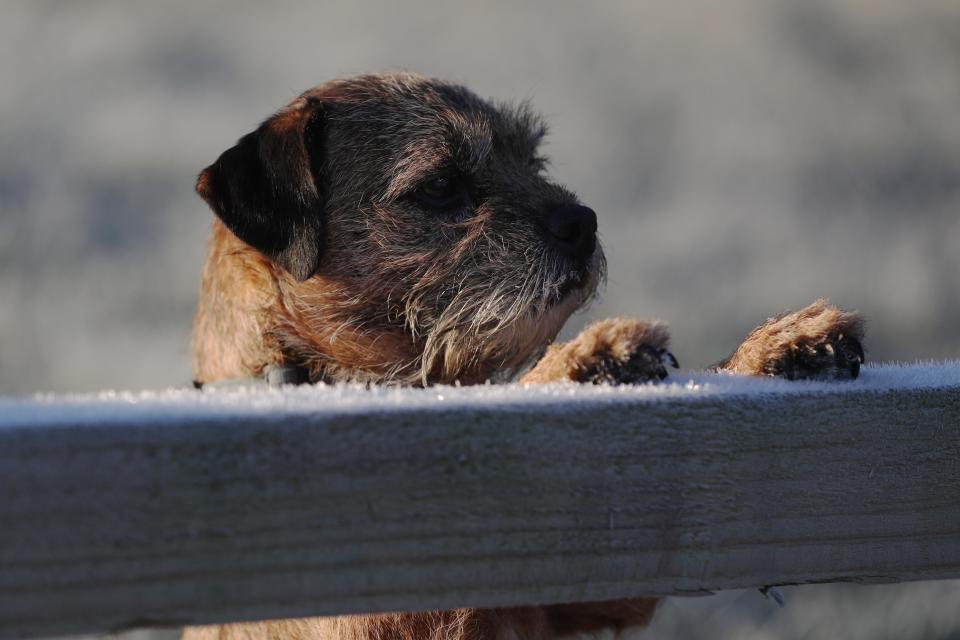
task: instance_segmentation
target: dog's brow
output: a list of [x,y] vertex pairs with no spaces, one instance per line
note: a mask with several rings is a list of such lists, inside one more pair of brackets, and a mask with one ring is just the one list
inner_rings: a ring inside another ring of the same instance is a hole
[[392,180],[380,200],[381,204],[388,203],[415,188],[419,183],[443,168],[454,168],[465,175],[473,175],[484,163],[492,150],[492,136],[489,124],[485,119],[473,117],[452,110],[442,114],[446,124],[443,128],[437,130],[427,139],[409,144],[394,167]]
[[480,114],[465,114],[459,111],[451,110],[444,114],[447,122],[449,144],[452,158],[460,170],[469,174],[476,172],[486,160],[493,146],[491,125],[487,118]]
[[409,144],[395,164],[392,172],[393,176],[386,190],[378,200],[380,204],[386,204],[395,200],[399,197],[415,188],[419,183],[448,163],[450,158],[450,150],[444,139]]

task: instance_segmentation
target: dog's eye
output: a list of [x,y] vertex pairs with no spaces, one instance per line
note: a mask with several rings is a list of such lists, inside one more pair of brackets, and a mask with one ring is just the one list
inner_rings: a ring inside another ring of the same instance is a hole
[[454,194],[456,189],[456,185],[455,181],[448,177],[437,177],[425,183],[422,188],[422,191],[427,197],[440,199],[447,198]]
[[464,194],[461,183],[454,177],[448,176],[439,176],[430,179],[422,184],[416,191],[415,196],[424,204],[433,207],[443,208],[460,204]]

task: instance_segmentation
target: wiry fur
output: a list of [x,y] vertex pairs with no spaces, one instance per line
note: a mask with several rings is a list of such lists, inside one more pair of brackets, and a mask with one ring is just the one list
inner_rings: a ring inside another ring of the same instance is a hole
[[510,640],[550,640],[558,636],[609,629],[620,630],[626,627],[649,624],[659,600],[655,598],[637,598],[617,601],[538,607],[521,607],[497,609],[461,609],[446,611],[293,619],[261,622],[191,627],[185,630],[182,640]]
[[741,374],[782,376],[791,379],[818,378],[856,378],[865,359],[861,344],[864,335],[863,320],[859,313],[840,310],[824,299],[819,300],[796,312],[786,312],[769,319],[749,333],[735,352],[727,359],[717,365],[719,369]]
[[[309,368],[313,380],[335,381],[352,380],[407,384],[470,383],[509,376],[525,367],[552,340],[570,314],[589,299],[606,270],[602,252],[596,251],[583,273],[544,243],[539,225],[543,209],[577,201],[573,194],[543,178],[544,160],[536,152],[546,128],[528,108],[497,107],[456,86],[405,74],[396,76],[369,76],[330,83],[307,92],[264,125],[273,131],[302,123],[290,113],[320,108],[325,122],[323,145],[311,159],[317,190],[325,193],[323,252],[320,271],[304,281],[271,263],[216,223],[202,288],[195,333],[195,380],[254,376],[267,365],[293,361]],[[407,197],[426,177],[451,166],[471,177],[471,185],[484,194],[453,215],[428,215]],[[222,289],[236,290],[238,277],[246,280],[256,295],[222,295]],[[205,171],[197,188],[203,193],[209,180]]]
[[624,318],[612,318],[595,322],[583,330],[576,340],[550,346],[537,365],[521,378],[521,383],[544,383],[559,380],[568,380],[587,383],[609,383],[613,384],[648,381],[652,370],[658,378],[665,378],[667,374],[663,364],[668,355],[669,337],[667,326],[658,322],[645,322]]
[[313,640],[320,639],[355,640],[541,640],[549,626],[543,608],[523,608],[488,610],[465,609],[419,613],[400,613],[369,616],[352,616],[297,619],[188,628],[184,634],[184,640]]
[[[591,299],[606,270],[603,253],[595,243],[595,218],[578,232],[586,242],[581,253],[556,245],[569,234],[558,211],[583,210],[572,193],[544,178],[545,159],[536,152],[545,126],[526,106],[508,107],[483,100],[461,87],[408,74],[341,79],[309,90],[242,139],[199,175],[197,190],[216,213],[194,327],[194,379],[199,383],[255,376],[271,365],[295,365],[308,371],[311,381],[359,381],[416,385],[509,379],[547,353],[522,379],[525,384],[564,381],[619,384],[665,378],[665,363],[673,364],[665,324],[622,318],[599,321],[568,343],[549,346],[570,314]],[[558,635],[646,624],[655,610],[657,598],[490,610],[469,609],[292,620],[188,628],[187,640],[280,639],[309,640],[549,640]],[[854,355],[862,361],[860,317],[818,302],[803,311],[773,319],[755,330],[721,368],[743,373],[804,376],[843,369],[855,377]],[[463,179],[463,197],[439,210],[417,196],[432,177],[447,174]]]

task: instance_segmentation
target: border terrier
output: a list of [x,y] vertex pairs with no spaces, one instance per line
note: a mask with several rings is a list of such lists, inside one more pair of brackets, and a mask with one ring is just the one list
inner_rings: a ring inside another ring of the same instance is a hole
[[[194,378],[197,384],[282,373],[280,380],[304,382],[355,381],[419,385],[518,380],[522,383],[565,381],[620,384],[660,380],[676,362],[668,350],[668,329],[660,323],[624,318],[596,321],[568,343],[551,344],[568,317],[591,299],[606,273],[595,213],[567,189],[547,179],[547,160],[538,149],[547,129],[531,108],[490,102],[457,85],[409,74],[361,76],[333,81],[306,91],[239,141],[199,174],[196,189],[215,214],[194,329]],[[653,615],[657,598],[602,603],[323,618],[188,628],[187,639],[291,636],[316,639],[433,638],[448,640],[544,640],[563,634],[645,624]],[[863,359],[861,317],[819,300],[801,311],[774,317],[757,327],[717,370],[791,378],[856,377]]]

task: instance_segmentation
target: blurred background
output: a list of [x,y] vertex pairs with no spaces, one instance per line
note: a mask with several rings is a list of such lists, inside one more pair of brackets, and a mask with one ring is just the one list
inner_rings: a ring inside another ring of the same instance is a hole
[[[609,284],[601,301],[570,322],[570,333],[593,317],[628,314],[662,318],[672,325],[676,354],[687,367],[703,366],[724,357],[750,328],[773,313],[825,296],[868,315],[868,356],[871,360],[960,358],[960,4],[955,0],[655,1],[587,3],[542,2],[276,3],[250,2],[57,2],[4,0],[0,22],[0,394],[172,386],[188,382],[190,323],[211,214],[192,190],[195,174],[280,105],[315,83],[357,72],[405,69],[462,82],[484,96],[530,100],[553,124],[546,150],[553,160],[552,173],[597,211],[610,265]],[[960,584],[953,582],[879,587],[804,587],[787,590],[788,607],[780,611],[756,592],[734,592],[697,600],[672,600],[642,638],[960,638]]]

